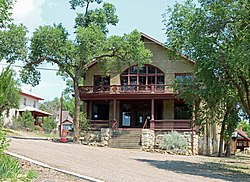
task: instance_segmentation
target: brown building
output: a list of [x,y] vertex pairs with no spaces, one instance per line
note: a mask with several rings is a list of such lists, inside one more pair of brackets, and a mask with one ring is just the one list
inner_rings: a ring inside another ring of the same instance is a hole
[[179,60],[170,60],[167,54],[168,49],[162,44],[156,40],[142,33],[141,38],[145,45],[145,47],[153,52],[152,63],[144,65],[140,68],[136,65],[128,66],[129,65],[124,65],[121,73],[116,70],[112,70],[109,76],[102,76],[104,75],[98,63],[94,62],[90,65],[88,70],[85,75],[84,85],[80,89],[80,94],[81,100],[85,103],[87,115],[92,127],[96,128],[107,127],[115,129],[136,129],[149,128],[155,130],[190,130],[191,113],[182,99],[177,99],[171,85],[176,78],[181,79],[184,77],[191,77],[194,66],[194,62],[184,57]]

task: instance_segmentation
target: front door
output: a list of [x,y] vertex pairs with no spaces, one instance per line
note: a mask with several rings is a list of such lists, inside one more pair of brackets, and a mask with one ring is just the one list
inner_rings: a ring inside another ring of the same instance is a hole
[[148,128],[150,124],[149,121],[150,123],[150,110],[146,109],[142,109],[140,110],[136,110],[136,118],[135,127],[142,128],[145,122],[147,122],[146,127]]

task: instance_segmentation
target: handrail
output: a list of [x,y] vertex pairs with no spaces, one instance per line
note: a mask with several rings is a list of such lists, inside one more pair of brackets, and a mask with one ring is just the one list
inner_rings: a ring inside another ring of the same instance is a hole
[[146,119],[144,123],[143,128],[144,129],[147,127],[148,119]]

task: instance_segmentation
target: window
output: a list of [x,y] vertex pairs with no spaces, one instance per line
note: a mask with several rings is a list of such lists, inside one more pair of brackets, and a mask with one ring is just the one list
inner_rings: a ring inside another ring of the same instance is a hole
[[121,75],[121,82],[122,90],[125,91],[146,91],[154,89],[159,90],[164,90],[164,84],[165,82],[164,77],[165,77],[163,72],[158,68],[152,65],[150,65],[146,64],[141,67],[135,66],[137,65],[132,66],[124,71]]
[[26,105],[27,103],[25,102],[27,102],[26,99],[27,98],[24,98],[23,103],[23,105],[27,106]]
[[184,103],[175,103],[175,119],[191,119],[192,115],[192,113],[189,107]]
[[103,102],[99,102],[101,103],[93,103],[93,117],[92,115],[93,120],[108,120],[109,118],[109,103]]
[[35,109],[36,107],[36,101],[34,99],[33,106]]
[[189,73],[176,73],[175,76],[176,79],[180,81],[189,80],[191,80],[193,77],[194,76]]
[[94,78],[94,83],[95,91],[107,91],[111,88],[109,87],[110,85],[110,78],[109,76],[103,77],[105,76],[95,75]]

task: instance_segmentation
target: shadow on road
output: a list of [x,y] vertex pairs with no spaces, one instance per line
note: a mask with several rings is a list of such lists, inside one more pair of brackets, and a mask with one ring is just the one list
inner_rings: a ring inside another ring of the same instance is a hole
[[171,171],[177,173],[193,175],[206,177],[214,179],[220,179],[233,182],[237,182],[241,181],[242,182],[250,182],[250,175],[245,173],[241,173],[240,171],[236,171],[238,170],[236,166],[234,166],[223,164],[215,163],[213,162],[195,163],[184,161],[167,161],[169,160],[163,161],[155,160],[139,159],[135,159],[138,161],[150,164],[150,165],[155,167],[159,169],[163,169],[169,171]]

